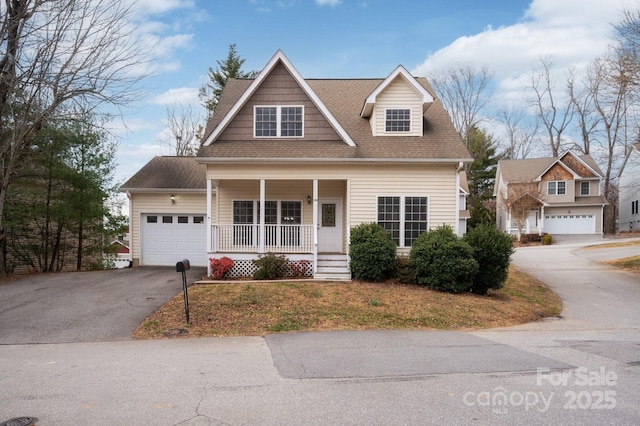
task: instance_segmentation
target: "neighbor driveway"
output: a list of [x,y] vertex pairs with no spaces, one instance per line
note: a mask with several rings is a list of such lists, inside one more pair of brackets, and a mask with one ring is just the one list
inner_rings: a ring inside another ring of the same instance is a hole
[[[31,275],[0,285],[0,344],[52,343],[114,341],[131,339],[131,333],[144,319],[177,294],[182,292],[182,274],[169,267],[140,267],[130,269]],[[189,271],[187,283],[191,283],[200,278],[205,268],[194,268]]]

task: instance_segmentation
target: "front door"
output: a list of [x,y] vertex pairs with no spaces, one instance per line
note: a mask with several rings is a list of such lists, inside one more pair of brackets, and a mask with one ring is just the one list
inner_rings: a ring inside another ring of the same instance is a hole
[[342,199],[336,198],[320,198],[318,204],[318,252],[333,252],[338,253],[342,252]]

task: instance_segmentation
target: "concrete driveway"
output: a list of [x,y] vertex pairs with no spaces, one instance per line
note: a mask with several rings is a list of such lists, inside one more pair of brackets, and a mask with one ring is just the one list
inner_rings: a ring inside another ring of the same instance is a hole
[[[56,343],[114,341],[131,339],[131,333],[143,320],[171,298],[182,291],[182,274],[169,267],[141,267],[128,269],[32,275],[0,285],[0,344]],[[192,283],[205,273],[204,268],[194,268],[188,271],[188,283]]]

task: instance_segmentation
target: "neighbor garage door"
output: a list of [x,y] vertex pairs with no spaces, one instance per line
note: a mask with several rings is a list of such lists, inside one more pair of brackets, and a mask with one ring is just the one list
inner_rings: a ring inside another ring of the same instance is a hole
[[583,215],[545,215],[544,226],[544,232],[551,234],[592,234],[596,232],[596,228],[595,215],[591,214],[587,214]]
[[195,266],[206,266],[207,259],[206,246],[206,233],[204,215],[186,214],[182,215],[170,214],[144,214],[141,219],[141,265],[152,265],[175,266],[176,262],[186,258]]

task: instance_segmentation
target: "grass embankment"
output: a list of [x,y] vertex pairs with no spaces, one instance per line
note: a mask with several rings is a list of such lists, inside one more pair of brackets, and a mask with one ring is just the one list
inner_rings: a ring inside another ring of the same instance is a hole
[[307,330],[382,329],[431,329],[468,330],[521,324],[560,314],[562,307],[560,299],[542,283],[512,267],[505,287],[486,296],[467,294],[455,295],[433,291],[421,286],[392,283],[375,283],[355,282],[347,283],[306,281],[288,282],[231,283],[190,286],[189,291],[191,325],[186,325],[183,298],[180,293],[142,323],[133,335],[138,338],[160,338],[173,335],[212,336],[262,335],[270,333]]

